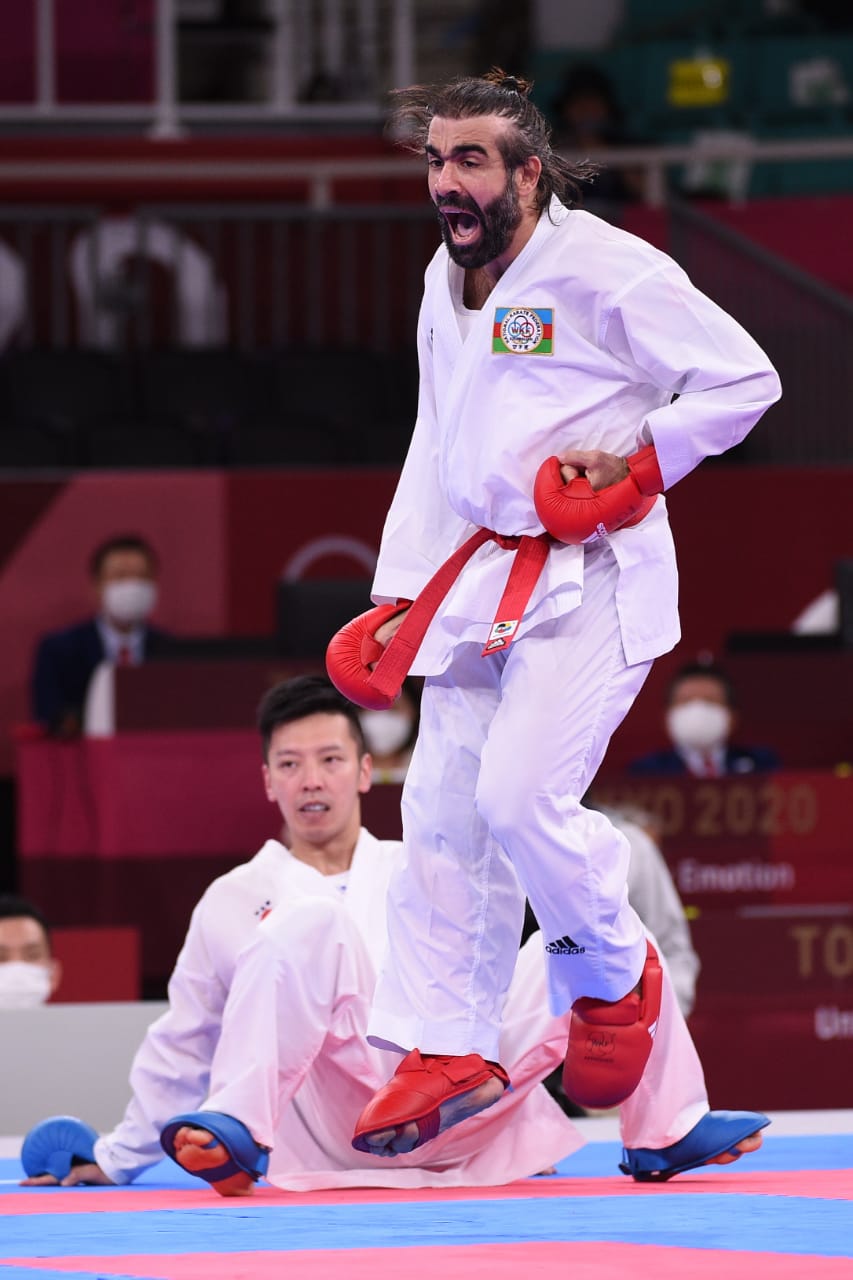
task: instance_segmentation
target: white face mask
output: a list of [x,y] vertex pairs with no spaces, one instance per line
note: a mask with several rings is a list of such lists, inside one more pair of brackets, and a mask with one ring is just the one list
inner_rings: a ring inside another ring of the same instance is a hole
[[365,711],[360,714],[360,720],[365,737],[368,751],[380,757],[393,754],[401,749],[408,740],[412,729],[411,718],[403,711],[391,709],[384,711]]
[[0,1009],[20,1009],[37,1007],[45,1003],[51,993],[51,972],[45,965],[28,962],[11,961],[0,964]]
[[668,709],[666,717],[666,726],[672,740],[679,748],[707,751],[723,745],[727,740],[731,726],[731,713],[725,706],[696,699]]
[[103,607],[107,617],[121,623],[132,624],[144,621],[153,610],[157,600],[157,585],[148,579],[129,578],[106,583],[102,591]]

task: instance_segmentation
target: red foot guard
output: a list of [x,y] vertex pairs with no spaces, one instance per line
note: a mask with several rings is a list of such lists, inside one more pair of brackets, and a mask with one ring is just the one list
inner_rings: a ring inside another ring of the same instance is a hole
[[641,978],[639,992],[634,990],[615,1003],[583,997],[574,1002],[562,1081],[565,1094],[582,1107],[593,1109],[608,1109],[621,1104],[635,1091],[641,1079],[652,1048],[660,1012],[662,985],[662,972],[655,948],[648,941],[646,961]]
[[[417,1125],[418,1137],[411,1150],[436,1137],[441,1127],[441,1107],[466,1095],[495,1077],[506,1088],[510,1083],[508,1075],[500,1065],[485,1061],[480,1055],[450,1056],[423,1055],[415,1048],[401,1062],[391,1080],[379,1090],[362,1112],[357,1122],[352,1142],[354,1149],[364,1152],[378,1154],[375,1146],[367,1142],[367,1136],[389,1130],[400,1130],[411,1124]],[[457,1111],[471,1114],[484,1107],[467,1109],[461,1101]],[[458,1114],[458,1119],[464,1119],[466,1114]]]

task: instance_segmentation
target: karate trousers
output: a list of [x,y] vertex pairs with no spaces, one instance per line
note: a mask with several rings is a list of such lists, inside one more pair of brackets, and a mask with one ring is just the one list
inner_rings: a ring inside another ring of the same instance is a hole
[[[498,1052],[513,1085],[494,1106],[452,1128],[416,1151],[389,1159],[354,1151],[350,1140],[359,1111],[393,1072],[399,1055],[372,1047],[366,1041],[367,1021],[376,975],[359,929],[339,900],[311,896],[272,912],[240,955],[225,1009],[205,1108],[240,1118],[258,1143],[272,1149],[268,1180],[286,1190],[308,1190],[359,1185],[400,1187],[501,1185],[545,1170],[582,1146],[582,1136],[540,1082],[563,1061],[570,1017],[549,1013],[541,939],[535,933],[519,952],[508,995]],[[700,1066],[670,986],[665,986],[660,1030],[642,1085],[619,1110],[623,1143],[633,1147],[665,1146],[683,1136],[709,1110]]]
[[[646,955],[646,931],[627,899],[628,842],[606,817],[580,803],[600,766],[609,741],[642,687],[652,663],[627,664],[616,603],[618,565],[604,542],[586,551],[582,604],[577,609],[529,630],[505,652],[481,657],[481,645],[459,643],[446,670],[424,683],[419,736],[403,792],[404,860],[392,881],[389,897],[389,953],[380,975],[369,1025],[371,1043],[406,1050],[499,1058],[499,1037],[505,1001],[517,951],[526,893],[539,922],[546,951],[548,995],[553,1014],[565,1014],[580,995],[616,1001],[637,985]],[[646,1074],[651,1081],[657,1066],[673,1084],[661,1054],[672,1053],[674,1063],[692,1063],[698,1075],[687,1083],[688,1108],[705,1093],[700,1066],[668,980],[656,1043]]]
[[317,895],[277,907],[258,928],[255,938],[240,954],[223,1014],[221,1034],[212,1064],[210,1091],[202,1109],[224,1112],[243,1121],[258,1143],[272,1150],[268,1180],[286,1190],[306,1190],[357,1185],[402,1187],[499,1185],[543,1171],[583,1145],[576,1128],[539,1082],[563,1060],[568,1022],[548,1013],[541,948],[534,939],[523,947],[510,990],[501,1037],[501,1054],[512,1070],[513,1088],[492,1108],[451,1129],[417,1151],[390,1159],[355,1151],[350,1143],[359,1112],[395,1069],[399,1055],[371,1047],[365,1037],[376,972],[359,928],[341,900]]

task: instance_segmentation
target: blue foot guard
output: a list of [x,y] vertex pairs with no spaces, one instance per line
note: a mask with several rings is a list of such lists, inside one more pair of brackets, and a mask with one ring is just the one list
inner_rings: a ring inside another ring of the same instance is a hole
[[82,1121],[72,1116],[60,1115],[45,1119],[33,1127],[24,1138],[21,1151],[21,1161],[28,1178],[49,1174],[60,1182],[68,1176],[74,1164],[95,1163],[94,1144],[98,1138],[98,1133]]
[[161,1145],[166,1154],[178,1163],[175,1151],[175,1135],[184,1126],[205,1129],[214,1135],[214,1140],[206,1146],[211,1148],[219,1143],[225,1148],[229,1158],[224,1164],[213,1168],[189,1172],[209,1183],[215,1183],[241,1172],[246,1173],[255,1181],[266,1174],[269,1163],[269,1151],[258,1145],[242,1122],[226,1114],[212,1111],[199,1111],[174,1117],[164,1128],[160,1137]]
[[737,1154],[736,1147],[738,1143],[769,1124],[770,1120],[765,1114],[746,1111],[712,1111],[703,1117],[684,1138],[663,1149],[623,1149],[623,1161],[619,1166],[622,1172],[641,1182],[667,1180],[676,1174],[701,1166],[725,1152]]

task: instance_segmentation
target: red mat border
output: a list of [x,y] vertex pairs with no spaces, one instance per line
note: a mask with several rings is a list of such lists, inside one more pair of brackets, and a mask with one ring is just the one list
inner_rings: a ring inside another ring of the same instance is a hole
[[115,1188],[105,1189],[79,1188],[73,1189],[33,1188],[31,1192],[0,1193],[0,1215],[117,1212],[213,1207],[238,1211],[247,1205],[274,1208],[284,1205],[333,1205],[566,1198],[638,1195],[750,1194],[808,1199],[853,1200],[853,1169],[830,1170],[686,1174],[665,1184],[638,1184],[626,1178],[544,1178],[513,1183],[502,1187],[397,1189],[361,1188],[297,1192],[280,1190],[268,1185],[257,1188],[251,1200],[222,1198],[206,1186],[183,1189]]
[[125,1257],[57,1259],[6,1259],[0,1266],[0,1280],[5,1266],[25,1267],[37,1279],[39,1271],[95,1273],[107,1280],[112,1276],[133,1276],[153,1280],[230,1280],[340,1280],[376,1280],[380,1277],[405,1276],[407,1280],[430,1280],[438,1274],[445,1280],[471,1280],[488,1275],[489,1280],[512,1280],[571,1275],[571,1280],[625,1280],[625,1276],[652,1277],[657,1280],[719,1280],[722,1268],[729,1280],[851,1280],[853,1264],[848,1258],[743,1252],[739,1250],[708,1250],[602,1241],[598,1242],[525,1242],[500,1244],[290,1252],[250,1252],[222,1255],[130,1255]]

